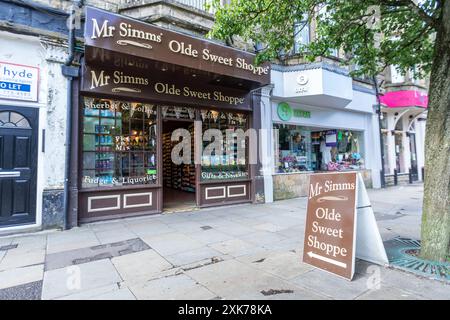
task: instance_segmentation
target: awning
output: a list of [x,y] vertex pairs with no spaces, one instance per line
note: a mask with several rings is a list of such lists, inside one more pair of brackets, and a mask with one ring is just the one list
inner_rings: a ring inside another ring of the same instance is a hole
[[389,108],[415,107],[428,108],[428,94],[415,90],[402,90],[398,91],[389,92],[380,97],[380,102]]

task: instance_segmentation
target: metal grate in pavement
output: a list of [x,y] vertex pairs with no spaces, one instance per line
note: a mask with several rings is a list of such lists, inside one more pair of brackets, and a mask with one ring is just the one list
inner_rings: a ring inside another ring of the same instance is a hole
[[390,265],[393,267],[409,272],[429,278],[446,281],[450,281],[450,263],[446,262],[438,262],[426,260],[420,258],[408,253],[409,252],[418,252],[420,249],[420,241],[412,239],[398,237],[384,242]]

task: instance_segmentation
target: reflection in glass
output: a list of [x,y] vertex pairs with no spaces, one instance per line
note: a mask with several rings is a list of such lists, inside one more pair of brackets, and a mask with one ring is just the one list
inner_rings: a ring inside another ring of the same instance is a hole
[[84,98],[83,141],[83,168],[82,187],[118,186],[132,184],[151,184],[156,183],[156,108],[149,104],[126,102],[106,99]]

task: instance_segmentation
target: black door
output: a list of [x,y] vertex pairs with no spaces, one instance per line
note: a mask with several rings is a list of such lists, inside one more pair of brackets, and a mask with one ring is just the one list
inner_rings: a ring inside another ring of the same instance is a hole
[[0,106],[0,227],[11,226],[35,223],[36,213],[36,182],[37,160],[38,110],[34,108],[25,108]]

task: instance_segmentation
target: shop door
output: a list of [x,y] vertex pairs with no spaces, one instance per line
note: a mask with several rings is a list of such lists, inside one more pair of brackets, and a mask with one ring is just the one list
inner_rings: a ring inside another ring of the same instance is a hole
[[29,108],[6,107],[0,106],[0,227],[11,226],[35,223],[36,211],[36,185],[37,151],[37,124],[38,114],[37,109]]
[[416,142],[415,133],[409,133],[410,146],[411,166],[411,172],[413,182],[418,180],[418,174],[417,159]]

